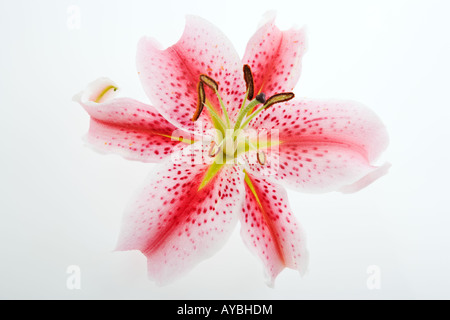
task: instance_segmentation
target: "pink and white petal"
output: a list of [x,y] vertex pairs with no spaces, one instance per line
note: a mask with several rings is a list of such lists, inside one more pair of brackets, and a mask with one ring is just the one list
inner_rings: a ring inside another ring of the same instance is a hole
[[298,29],[293,28],[286,31],[281,31],[275,24],[275,14],[269,13],[267,17],[267,21],[258,29],[248,43],[243,60],[243,64],[248,64],[252,70],[254,78],[256,92],[264,92],[268,97],[277,93],[292,91],[297,83],[301,73],[302,65],[302,58],[307,49],[306,28]]
[[271,151],[266,153],[266,165],[261,165],[254,161],[248,165],[248,171],[259,177],[264,177],[282,184],[287,187],[295,190],[310,193],[323,193],[340,190],[346,186],[354,184],[357,181],[379,169],[369,164],[364,156],[350,145],[336,144],[329,143],[321,145],[317,142],[310,144],[291,144],[285,143],[279,146],[278,151]]
[[185,145],[185,142],[180,142],[178,138],[183,137],[187,141],[198,138],[176,127],[169,122],[153,107],[129,98],[113,98],[118,88],[112,81],[106,78],[100,78],[89,85],[86,90],[75,96],[74,100],[82,105],[91,118],[90,128],[86,139],[89,145],[102,152],[119,154],[128,159],[136,160],[144,162],[159,162],[172,153],[176,146]]
[[245,243],[252,253],[258,256],[263,262],[268,285],[273,286],[276,277],[285,267],[297,270],[303,275],[306,270],[308,262],[308,253],[306,249],[306,240],[301,228],[291,210],[288,201],[287,194],[284,188],[267,180],[254,177],[247,175],[245,187],[246,189],[246,196],[241,215],[241,235]]
[[348,194],[357,192],[366,187],[381,177],[387,174],[389,170],[392,165],[390,163],[386,163],[381,166],[376,168],[368,174],[359,180],[354,183],[350,185],[345,186],[339,190],[340,192]]
[[222,247],[232,232],[238,220],[237,212],[241,207],[244,196],[243,183],[243,173],[230,166],[226,166],[202,189],[198,190],[209,165],[203,163],[199,164],[188,157],[183,156],[181,161],[168,161],[160,165],[156,173],[151,176],[136,197],[127,208],[117,249],[121,251],[126,250],[140,250],[148,259],[148,273],[150,278],[161,285],[166,284],[186,273],[203,260],[211,256]]
[[[224,34],[213,25],[205,20],[198,17],[188,16],[184,32],[180,40],[174,45],[164,50],[160,49],[158,44],[152,39],[144,38],[139,42],[137,57],[137,67],[145,92],[153,103],[164,116],[176,125],[192,132],[201,133],[212,126],[207,110],[205,109],[198,121],[202,123],[202,129],[191,120],[197,107],[197,86],[200,74],[205,74],[216,80],[219,84],[221,96],[230,113],[236,115],[239,104],[245,93],[245,86],[242,74],[242,67],[240,59],[232,44]],[[216,96],[210,89],[206,87],[207,97],[220,115],[221,109]]]
[[[297,100],[280,105],[275,105],[272,109],[256,118],[251,125],[255,128],[268,131],[277,130],[281,144],[268,151],[268,163],[265,167],[258,164],[250,164],[250,171],[284,183],[289,187],[306,192],[327,192],[341,189],[345,186],[353,184],[369,174],[372,178],[381,176],[373,173],[379,169],[372,164],[388,146],[388,135],[384,126],[377,116],[372,111],[358,103],[350,101],[324,100]],[[367,183],[374,179],[366,179]]]

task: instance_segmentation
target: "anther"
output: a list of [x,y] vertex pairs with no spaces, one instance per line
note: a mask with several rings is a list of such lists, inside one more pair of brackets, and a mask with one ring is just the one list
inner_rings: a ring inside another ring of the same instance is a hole
[[294,98],[295,97],[294,93],[287,92],[289,93],[284,93],[276,94],[269,98],[266,103],[266,109],[275,104],[285,102],[290,100]]
[[257,101],[263,104],[266,103],[266,95],[263,93],[259,93],[261,94],[258,94],[255,98]]
[[200,81],[198,84],[197,91],[198,89],[198,102],[196,111],[193,116],[192,121],[197,121],[201,114],[204,107],[205,99],[206,99],[205,94],[203,82]]
[[253,99],[254,93],[254,82],[252,73],[250,68],[249,65],[245,64],[243,68],[244,75],[244,79],[246,84],[246,88],[248,92],[248,99],[251,100]]
[[264,151],[258,151],[257,154],[257,159],[259,163],[259,164],[264,166],[266,163],[266,155]]
[[210,157],[214,157],[219,153],[221,149],[215,142],[216,141],[212,141],[211,144],[211,146],[208,153]]
[[214,90],[217,91],[219,90],[219,86],[218,86],[217,82],[208,76],[203,74],[201,74],[200,77],[200,81],[202,82],[209,87]]

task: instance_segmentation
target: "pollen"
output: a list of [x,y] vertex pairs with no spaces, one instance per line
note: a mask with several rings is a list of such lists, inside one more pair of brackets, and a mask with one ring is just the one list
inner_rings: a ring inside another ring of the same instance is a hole
[[244,75],[244,79],[245,81],[248,94],[248,99],[252,100],[254,95],[254,82],[253,75],[249,66],[249,65],[245,64],[243,68]]
[[270,97],[267,101],[265,105],[265,107],[266,109],[275,104],[286,102],[294,98],[295,97],[294,93],[288,92],[286,93],[284,93],[276,94]]
[[201,80],[198,84],[197,90],[198,92],[198,101],[197,108],[193,116],[192,121],[197,121],[201,114],[203,110],[205,102],[206,99],[205,94],[203,83]]
[[201,76],[200,74],[200,81],[212,89],[216,91],[218,91],[219,87],[217,82],[213,79],[210,77],[206,75],[202,74]]

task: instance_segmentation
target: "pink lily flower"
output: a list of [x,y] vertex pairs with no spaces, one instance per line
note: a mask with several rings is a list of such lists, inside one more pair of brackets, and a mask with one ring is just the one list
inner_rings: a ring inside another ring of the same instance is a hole
[[[292,91],[300,76],[302,58],[306,51],[305,29],[278,30],[272,16],[260,27],[248,43],[243,59],[239,57],[229,40],[213,25],[199,17],[188,17],[183,35],[176,44],[164,50],[153,40],[144,37],[138,44],[137,69],[145,91],[154,105],[145,104],[129,98],[115,98],[118,86],[106,78],[97,80],[75,98],[88,113],[91,119],[87,142],[100,151],[119,154],[128,159],[160,164],[127,208],[117,250],[139,250],[148,258],[148,276],[159,284],[165,284],[189,271],[202,260],[211,256],[224,245],[238,222],[241,226],[241,236],[248,248],[262,261],[269,286],[273,285],[275,278],[286,267],[305,273],[308,259],[305,237],[289,205],[285,186],[302,192],[358,191],[387,172],[388,165],[377,167],[372,164],[388,146],[388,136],[384,126],[377,116],[363,105],[351,101],[294,99]],[[270,138],[277,134],[277,139],[254,139],[245,134],[251,129],[268,133]]]

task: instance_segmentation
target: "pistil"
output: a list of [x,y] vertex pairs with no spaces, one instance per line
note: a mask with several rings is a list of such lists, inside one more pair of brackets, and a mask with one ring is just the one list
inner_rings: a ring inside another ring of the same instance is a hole
[[227,128],[231,127],[230,121],[226,108],[218,91],[219,87],[216,81],[209,77],[209,76],[203,74],[201,75],[200,76],[200,81],[202,82],[212,89],[215,93],[218,99],[225,117]]
[[241,128],[241,124],[248,112],[252,110],[259,104],[263,103],[256,98],[256,99],[252,100],[245,108],[241,109],[237,117],[237,119],[234,127],[234,131],[235,131],[240,128]]
[[[197,121],[205,105],[213,119],[214,126],[222,133],[222,137],[220,137],[218,143],[212,142],[209,152],[209,157],[216,157],[221,151],[227,163],[230,159],[235,159],[241,154],[247,151],[256,151],[258,163],[265,166],[266,160],[266,155],[263,151],[259,150],[259,146],[253,145],[243,131],[255,117],[275,104],[291,100],[295,95],[289,92],[276,94],[267,99],[265,93],[260,93],[253,99],[255,92],[253,77],[250,67],[248,65],[244,65],[243,69],[246,86],[246,93],[240,110],[236,118],[234,126],[231,125],[228,113],[219,92],[219,88],[218,84],[215,80],[204,74],[200,75],[198,86],[198,106],[192,120]],[[204,85],[214,90],[222,109],[225,120],[220,116],[206,98]],[[256,106],[263,105],[255,110]],[[247,100],[250,100],[247,105]]]

